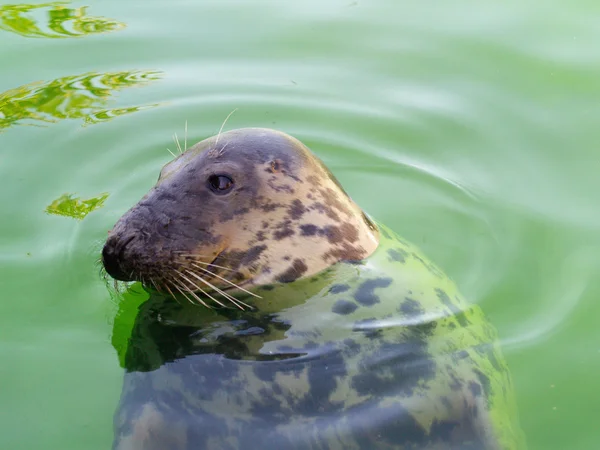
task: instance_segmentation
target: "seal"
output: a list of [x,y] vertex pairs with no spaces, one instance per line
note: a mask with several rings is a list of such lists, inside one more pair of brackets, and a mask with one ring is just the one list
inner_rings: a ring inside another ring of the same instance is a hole
[[415,247],[369,217],[352,200],[326,166],[298,140],[275,130],[253,128],[230,131],[197,143],[162,169],[158,182],[140,202],[122,216],[111,231],[101,254],[106,272],[117,280],[142,282],[150,296],[138,309],[123,359],[126,371],[121,398],[115,417],[114,449],[448,449],[525,449],[510,375],[493,329],[478,306],[465,303],[453,282]]

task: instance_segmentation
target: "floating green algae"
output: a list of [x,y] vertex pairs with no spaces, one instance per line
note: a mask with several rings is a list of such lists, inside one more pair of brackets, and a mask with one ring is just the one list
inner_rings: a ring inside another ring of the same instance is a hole
[[75,197],[74,194],[64,194],[50,204],[45,211],[50,214],[70,217],[81,221],[84,218],[91,212],[102,207],[109,194],[105,193],[101,194],[101,195],[84,200],[79,197]]

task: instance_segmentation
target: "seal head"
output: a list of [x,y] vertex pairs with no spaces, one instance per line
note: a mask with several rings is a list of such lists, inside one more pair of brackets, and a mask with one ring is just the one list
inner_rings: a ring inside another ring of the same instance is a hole
[[113,278],[125,281],[140,281],[159,290],[186,292],[209,290],[223,290],[290,282],[317,273],[340,261],[363,260],[377,248],[379,236],[377,228],[347,194],[325,165],[303,143],[288,135],[271,129],[250,128],[230,131],[200,142],[163,167],[158,182],[142,199],[119,220],[109,234],[102,253],[103,266]]

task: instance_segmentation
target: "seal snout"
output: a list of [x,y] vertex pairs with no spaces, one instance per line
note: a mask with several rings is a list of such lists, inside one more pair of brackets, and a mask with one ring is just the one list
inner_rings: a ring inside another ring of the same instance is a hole
[[114,279],[122,281],[132,281],[132,271],[128,270],[126,261],[124,258],[124,253],[126,246],[132,242],[135,238],[135,236],[128,236],[124,238],[118,235],[111,235],[107,240],[102,251],[102,262],[108,274]]

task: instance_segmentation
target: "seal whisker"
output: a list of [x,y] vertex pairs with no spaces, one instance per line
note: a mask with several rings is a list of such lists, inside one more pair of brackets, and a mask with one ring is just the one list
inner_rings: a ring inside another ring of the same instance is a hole
[[[231,296],[209,282],[205,280],[197,274],[191,271],[187,270],[185,271],[206,285],[220,294],[227,299],[237,307],[242,310],[245,309],[240,305],[243,305],[251,309],[251,307],[243,302],[240,301]],[[207,294],[205,294],[212,298],[214,298]],[[195,285],[194,282],[190,284]],[[216,302],[218,303],[222,305],[222,303]],[[199,288],[203,292],[203,291]]]
[[186,119],[185,124],[184,142],[184,151],[187,151],[187,135],[188,123]]
[[221,149],[217,152],[217,156],[221,156],[223,153],[228,144],[229,143],[225,143]]
[[[195,304],[187,295],[182,289],[175,284],[173,284],[173,287],[179,291],[191,304]],[[209,306],[204,303],[205,302],[201,302],[206,306],[208,307]],[[176,282],[176,280],[173,281]]]
[[[184,280],[199,290],[205,295],[211,299],[215,302],[223,307],[226,307],[223,303],[217,300],[201,288],[195,283],[187,277],[182,273],[178,271],[176,271],[183,280]],[[188,289],[188,292],[196,298],[202,303],[208,306],[190,289]],[[190,273],[189,271],[186,272]]]
[[218,144],[220,136],[225,125],[232,114],[237,111],[238,108],[236,108],[228,114],[220,128],[219,132],[216,139],[215,146]]
[[167,151],[174,157],[172,158],[177,158],[177,157],[167,146]]
[[247,290],[238,285],[231,281],[219,275],[212,272],[205,268],[199,266],[193,263],[190,263],[194,266],[206,273],[207,273],[224,281],[230,285],[235,287],[248,294],[257,298],[262,298],[262,297]]
[[[236,270],[222,266],[211,263],[208,263],[200,261],[195,261],[195,263],[214,267],[228,271],[234,272]],[[191,257],[195,258],[200,256],[202,255],[186,254],[182,254],[179,256],[186,257]]]
[[165,284],[165,287],[169,293],[173,298],[174,299],[179,303],[176,296],[175,295],[169,287],[168,285],[169,281],[168,280]]
[[[182,275],[183,279],[185,280],[205,295],[210,298],[215,302],[222,306],[224,308],[228,308],[224,304],[220,302],[194,283],[186,277]],[[205,306],[210,309],[213,309],[201,299],[200,296],[190,289],[188,288],[187,292],[193,297]]]
[[207,263],[199,261],[194,262],[196,263],[192,263],[193,265],[198,264],[202,264],[206,266],[210,266],[214,267],[231,272],[235,272],[235,270],[223,266],[212,264],[214,263]]
[[184,153],[183,152],[183,151],[178,140],[177,133],[174,133],[173,138],[173,139],[176,144],[180,154]]
[[154,277],[149,277],[149,278],[151,282],[153,286],[154,284],[154,286],[158,292],[161,292],[160,286],[157,284],[153,278]]
[[[222,303],[207,292],[187,277],[180,272],[180,274],[182,278],[209,298],[214,302],[220,305],[224,308],[228,307]],[[197,294],[190,289],[188,289],[189,293],[193,295],[193,296],[197,298]]]

